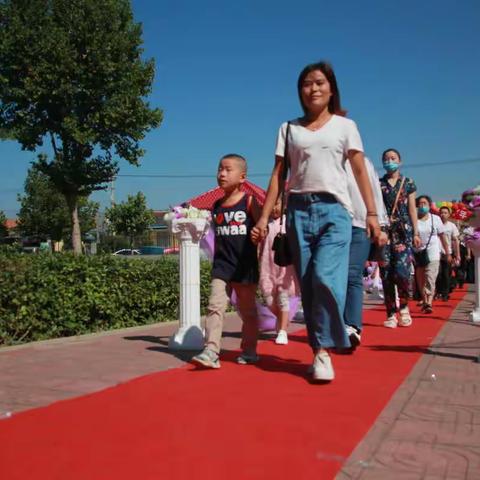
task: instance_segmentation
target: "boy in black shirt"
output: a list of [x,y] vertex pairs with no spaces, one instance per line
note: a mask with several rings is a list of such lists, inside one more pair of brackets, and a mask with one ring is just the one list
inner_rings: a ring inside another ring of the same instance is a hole
[[260,210],[253,197],[244,193],[240,188],[246,179],[247,165],[245,158],[236,154],[228,154],[221,158],[217,174],[218,185],[224,190],[225,196],[214,204],[212,211],[215,233],[215,246],[212,270],[211,290],[206,321],[206,345],[201,353],[192,358],[193,362],[209,368],[220,368],[219,357],[224,315],[230,294],[234,289],[237,297],[237,308],[243,321],[241,346],[242,354],[236,359],[239,364],[255,363],[258,359],[256,352],[258,325],[256,302],[256,292],[258,280],[258,271],[257,248],[250,238],[251,230],[259,218]]

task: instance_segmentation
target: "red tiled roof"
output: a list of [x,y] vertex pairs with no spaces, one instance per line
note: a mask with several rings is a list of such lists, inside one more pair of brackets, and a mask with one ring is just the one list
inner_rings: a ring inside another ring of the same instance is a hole
[[5,226],[8,230],[13,229],[17,227],[17,220],[15,219],[6,219],[6,221],[4,223]]
[[[197,208],[202,209],[206,209],[210,210],[215,202],[216,201],[224,196],[224,192],[219,186],[204,193],[185,202]],[[248,194],[252,194],[260,205],[264,205],[263,204],[265,200],[266,192],[260,187],[246,180],[242,186],[242,190]]]

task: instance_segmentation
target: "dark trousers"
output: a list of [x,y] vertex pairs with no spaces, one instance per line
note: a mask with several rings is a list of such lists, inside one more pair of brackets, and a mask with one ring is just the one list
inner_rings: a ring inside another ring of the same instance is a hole
[[439,271],[438,276],[436,282],[436,291],[438,295],[444,298],[448,297],[450,293],[451,277],[452,272],[451,265],[443,254],[440,261]]

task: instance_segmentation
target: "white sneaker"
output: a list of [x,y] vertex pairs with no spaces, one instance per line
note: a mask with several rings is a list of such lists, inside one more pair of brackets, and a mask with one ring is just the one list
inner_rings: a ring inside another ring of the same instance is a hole
[[398,323],[399,327],[408,327],[412,325],[412,319],[408,307],[404,307],[406,308],[400,310],[400,319]]
[[361,341],[361,336],[359,332],[353,327],[349,325],[346,325],[346,331],[350,341],[352,350],[353,349],[355,349],[360,345]]
[[384,326],[388,328],[396,328],[398,323],[397,320],[396,316],[397,315],[393,314],[392,315],[388,317],[386,321],[384,322]]
[[286,331],[284,330],[279,330],[279,331],[275,340],[275,344],[280,345],[287,345],[288,343],[288,336]]
[[334,379],[334,371],[332,365],[331,358],[327,352],[321,352],[316,355],[314,359],[313,366],[313,372],[312,376],[314,381],[330,381]]

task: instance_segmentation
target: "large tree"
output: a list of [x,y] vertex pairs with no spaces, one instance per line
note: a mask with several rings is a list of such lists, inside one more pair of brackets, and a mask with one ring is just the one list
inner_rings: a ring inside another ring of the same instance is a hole
[[[64,195],[58,192],[48,176],[41,172],[35,164],[28,172],[24,188],[24,195],[19,195],[18,199],[21,205],[20,211],[18,215],[18,229],[23,235],[32,236],[45,236],[57,241],[69,241],[71,237],[71,219]],[[90,201],[84,197],[80,197],[78,207],[79,223],[82,231],[92,230],[95,226],[96,217],[99,207],[99,203]]]
[[8,232],[6,225],[7,218],[5,214],[1,209],[0,211],[0,238],[7,236]]
[[154,73],[154,61],[142,59],[142,26],[134,22],[129,0],[0,0],[0,131],[4,137],[17,138],[23,149],[34,151],[48,141],[52,148],[53,159],[41,154],[37,162],[38,169],[49,177],[58,191],[64,195],[72,218],[72,240],[75,253],[81,253],[80,228],[78,214],[79,198],[88,196],[94,190],[103,189],[118,171],[116,158],[122,158],[136,166],[144,153],[139,144],[147,131],[158,126],[162,119],[162,111],[151,108],[145,98],[151,91]]
[[106,218],[110,223],[115,233],[119,233],[129,237],[130,241],[130,248],[132,248],[135,237],[143,234],[155,221],[153,211],[147,208],[145,196],[140,191],[134,196],[128,195],[127,201],[113,206],[106,211]]

